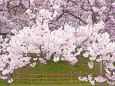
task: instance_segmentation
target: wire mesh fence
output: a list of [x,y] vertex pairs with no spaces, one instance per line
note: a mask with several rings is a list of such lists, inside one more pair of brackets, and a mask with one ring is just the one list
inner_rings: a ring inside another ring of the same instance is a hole
[[[55,86],[53,85],[57,86],[55,85],[60,86],[91,86],[90,84],[86,82],[82,82],[78,80],[78,77],[81,76],[86,76],[89,74],[86,72],[87,73],[83,72],[85,73],[81,72],[43,72],[28,70],[30,71],[25,70],[22,70],[15,72],[12,76],[14,80],[14,82],[9,85],[12,86]],[[8,82],[1,80],[0,83],[1,85],[0,86],[7,86],[6,83]],[[93,76],[97,76],[100,74],[98,73],[92,73]],[[98,83],[94,86],[99,86],[99,83]],[[108,86],[105,82],[104,85],[104,86]]]
[[[14,81],[9,86],[89,86],[93,86],[90,83],[86,82],[82,82],[78,80],[79,75],[80,76],[84,76],[83,77],[87,76],[91,74],[94,77],[98,77],[96,76],[100,75],[99,68],[97,68],[99,66],[98,63],[96,68],[95,71],[95,72],[88,69],[87,70],[86,72],[82,71],[74,72],[76,71],[60,71],[62,72],[58,71],[52,71],[42,72],[37,69],[38,70],[33,69],[29,69],[31,68],[27,66],[28,67],[21,68],[15,71],[14,72],[11,76],[12,77]],[[81,61],[77,63],[78,68],[79,66],[80,65],[81,65],[87,68],[86,65],[87,65],[87,61]],[[0,86],[7,86],[9,85],[7,85],[7,81],[0,80]],[[99,82],[98,84],[97,82],[95,86],[100,86]],[[103,86],[109,86],[105,83],[103,83]],[[42,64],[40,68],[44,67],[43,66]],[[39,65],[40,67],[40,64]]]

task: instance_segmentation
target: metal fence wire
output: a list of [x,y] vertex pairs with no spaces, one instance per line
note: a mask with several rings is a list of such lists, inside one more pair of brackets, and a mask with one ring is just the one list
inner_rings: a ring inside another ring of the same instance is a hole
[[[21,70],[16,72],[12,75],[11,74],[12,78],[13,76],[14,82],[9,85],[5,84],[8,82],[1,80],[0,79],[0,84],[1,84],[0,86],[49,86],[55,85],[60,86],[91,86],[90,84],[86,82],[82,82],[78,80],[78,77],[81,76],[87,76],[88,74],[89,73],[77,72],[43,72],[28,70],[29,71],[25,70]],[[91,75],[96,76],[100,75],[98,74],[100,73],[94,73]],[[99,86],[99,84],[98,84],[94,86]],[[108,86],[106,83],[104,86]]]

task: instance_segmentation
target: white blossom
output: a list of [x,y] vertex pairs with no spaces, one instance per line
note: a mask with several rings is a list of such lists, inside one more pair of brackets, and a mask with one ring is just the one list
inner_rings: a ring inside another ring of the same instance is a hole
[[12,83],[13,81],[12,77],[9,81],[8,79],[8,83]]
[[36,62],[30,64],[31,67],[35,67],[36,63]]
[[99,77],[95,77],[96,82],[105,82],[106,80],[106,78],[101,77],[103,76],[97,76]]
[[87,82],[88,81],[87,77],[81,77],[81,76],[77,78],[81,81],[86,81]]
[[93,62],[88,62],[88,65],[91,70],[93,67]]
[[59,57],[54,57],[53,60],[55,62],[59,61],[60,60]]

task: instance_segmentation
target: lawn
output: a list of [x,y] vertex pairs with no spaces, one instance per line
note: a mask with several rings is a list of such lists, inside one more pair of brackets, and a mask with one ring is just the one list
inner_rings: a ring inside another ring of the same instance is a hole
[[[51,84],[41,83],[43,84],[38,83],[34,83],[28,84],[27,82],[25,83],[13,83],[9,86],[92,86],[92,85],[86,82],[75,81],[77,82],[75,83],[68,83],[64,82],[60,84]],[[105,83],[103,83],[103,86],[109,86]],[[6,84],[1,84],[0,86],[6,86]],[[96,83],[95,86],[99,86],[99,83]]]
[[[21,70],[26,69],[26,70],[31,71],[35,72],[33,71],[45,72],[71,72],[69,71],[76,72],[81,72],[79,71],[84,72],[99,72],[99,63],[97,63],[95,62],[93,70],[89,69],[88,64],[89,60],[85,58],[79,58],[78,62],[76,63],[78,64],[72,65],[68,62],[66,61],[60,61],[56,62],[56,63],[52,61],[48,61],[47,64],[43,64],[39,63],[33,68],[29,66],[24,67],[26,68],[21,68]],[[16,70],[15,71],[15,72],[19,72],[20,70],[20,69]]]
[[[99,73],[99,63],[94,62],[96,63],[95,64],[93,70],[89,69],[88,65],[87,64],[89,60],[85,58],[79,58],[79,60],[77,64],[73,65],[72,65],[68,62],[64,61],[60,61],[56,63],[52,62],[53,61],[48,61],[47,64],[42,64],[38,63],[34,68],[27,66],[14,71],[14,74],[21,74],[17,76],[19,77],[15,76],[17,75],[12,76],[14,77],[14,82],[9,86],[92,86],[88,83],[79,81],[77,78],[73,80],[69,79],[71,80],[64,80],[66,79],[60,80],[56,79],[59,78],[60,77],[56,76],[55,75],[56,81],[55,79],[55,83],[53,80],[49,80],[52,78],[54,78],[54,77],[54,76],[48,76],[49,73],[53,74],[52,73],[54,72],[61,73],[61,72],[66,74],[66,73],[74,72],[79,73],[77,72],[84,73],[85,73],[85,75],[96,73]],[[37,77],[36,77],[31,74],[37,74],[39,73],[48,73],[47,75],[47,79],[41,80],[32,79],[34,80],[28,79],[31,78],[46,77],[45,75],[43,76],[38,75]],[[7,85],[2,83],[0,86],[5,86]],[[61,77],[66,78],[68,77],[66,75]],[[99,83],[98,83],[94,86],[99,86]],[[104,86],[109,86],[106,84],[104,84]],[[26,75],[30,75],[31,76],[24,76]],[[95,74],[94,76],[96,76]],[[26,79],[24,78],[26,77]],[[68,78],[70,78],[69,76]]]

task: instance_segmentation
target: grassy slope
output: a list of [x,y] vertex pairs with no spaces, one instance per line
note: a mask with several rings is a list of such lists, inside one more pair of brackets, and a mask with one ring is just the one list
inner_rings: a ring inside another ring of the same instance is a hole
[[[27,70],[25,71],[32,71],[27,73],[33,73],[37,71],[40,72],[72,72],[70,71],[77,72],[85,72],[89,74],[92,73],[98,73],[99,71],[99,63],[94,62],[96,63],[95,64],[93,70],[90,70],[87,63],[89,62],[89,60],[85,58],[79,58],[78,64],[72,65],[68,62],[64,61],[66,62],[60,61],[56,63],[52,62],[53,61],[48,61],[48,63],[46,64],[37,64],[37,66],[33,68],[28,66],[25,68],[23,68]],[[47,85],[49,84],[39,84],[39,86],[79,86],[77,85],[82,86],[92,86],[88,83],[80,82],[77,80],[78,83],[67,84],[63,83],[65,84],[61,84],[55,85],[51,84]],[[36,84],[24,84],[23,82],[23,85],[19,84],[16,84],[15,82],[10,86],[37,86]],[[20,70],[20,69],[16,70],[15,69],[15,74],[16,72],[18,73],[22,73]],[[19,83],[22,83],[21,80],[17,83],[21,82]],[[27,83],[31,81],[29,81],[27,80]],[[97,85],[99,84],[95,85],[95,86],[99,86]],[[1,86],[5,86],[7,85],[3,85]],[[108,85],[103,85],[106,86]],[[24,74],[24,71],[23,72]]]
[[[90,70],[88,66],[88,64],[89,60],[85,58],[80,58],[77,64],[73,65],[72,66],[69,62],[63,61],[55,62],[57,63],[50,61],[48,61],[47,64],[40,64],[40,63],[36,65],[37,66],[33,68],[28,66],[27,65],[26,70],[30,71],[34,70],[32,71],[46,72],[63,72],[61,71],[68,72],[72,71],[77,72],[81,72],[79,71],[84,72],[98,72],[99,70],[99,64],[95,62],[93,70]],[[18,71],[20,70],[15,70]]]

